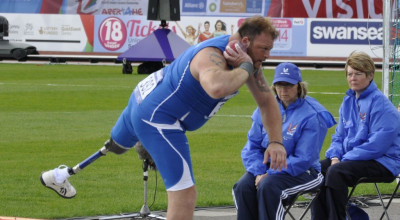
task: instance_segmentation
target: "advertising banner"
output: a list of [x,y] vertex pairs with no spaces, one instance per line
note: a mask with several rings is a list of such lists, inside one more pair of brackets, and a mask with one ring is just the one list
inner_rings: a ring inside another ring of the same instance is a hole
[[104,52],[121,53],[127,50],[141,40],[146,37],[150,35],[156,29],[160,28],[160,21],[149,21],[146,16],[136,16],[132,17],[126,16],[108,16],[98,15],[95,16],[94,31],[94,52]]
[[275,26],[279,32],[279,37],[275,40],[273,49],[271,52],[271,56],[307,56],[307,24],[306,19],[302,18],[280,18],[282,19],[277,18],[272,20]]
[[[95,16],[95,27],[94,52],[106,52],[121,53],[127,50],[141,40],[149,35],[158,28],[160,23],[156,21],[149,21],[144,17],[127,18],[123,16],[117,17],[99,16]],[[197,17],[187,16],[183,21],[169,22],[168,27],[170,29],[183,39],[184,39],[191,45],[198,43],[202,40],[201,35],[206,36],[209,38],[226,34],[230,35],[236,32],[240,24],[246,18],[232,17],[219,18],[213,17],[205,17],[200,19]],[[283,19],[277,18],[272,20],[280,34],[274,44],[274,48],[271,52],[271,56],[307,56],[307,24],[306,20],[302,18],[298,19]]]
[[[36,47],[38,51],[89,52],[123,53],[162,26],[160,21],[150,21],[144,16],[72,15],[48,14],[18,14],[8,13],[2,15],[9,21],[9,36],[4,38],[13,42],[21,42],[30,44]],[[279,33],[279,37],[275,41],[271,56],[302,57],[306,56],[317,57],[346,57],[354,50],[362,50],[374,57],[382,57],[383,53],[382,45],[383,37],[382,21],[378,19],[333,19],[279,18],[271,18]],[[167,22],[167,27],[188,43],[192,45],[212,37],[235,33],[245,17],[210,17],[186,16],[180,21]]]
[[308,19],[308,25],[310,28],[308,29],[307,56],[338,57],[347,57],[353,50],[361,50],[368,53],[373,57],[383,57],[383,52],[382,42],[383,40],[383,31],[382,22],[379,20],[373,20],[363,19],[359,20],[341,19],[330,20],[326,19]]
[[53,14],[44,16],[39,14],[25,14],[22,16],[19,14],[0,14],[8,20],[9,26],[9,36],[4,38],[12,42],[19,42],[31,44],[36,47],[38,51],[68,51],[91,52],[93,43],[90,39],[93,39],[93,16],[67,15],[59,15]]
[[283,0],[283,17],[306,18],[357,18],[361,19],[365,18],[380,19],[382,18],[383,4],[382,0],[316,0]]
[[[145,37],[149,36],[152,32],[160,27],[161,21],[150,21],[144,16],[127,17],[125,16],[113,16],[113,17],[98,15],[95,19],[94,52],[115,52],[119,53],[127,50]],[[187,16],[183,21],[175,21],[169,22],[167,27],[191,45],[198,43],[199,36],[202,34],[208,38],[225,34],[231,34],[237,30],[238,26],[243,19],[242,18],[232,17],[220,19],[215,17],[207,17],[203,18]]]

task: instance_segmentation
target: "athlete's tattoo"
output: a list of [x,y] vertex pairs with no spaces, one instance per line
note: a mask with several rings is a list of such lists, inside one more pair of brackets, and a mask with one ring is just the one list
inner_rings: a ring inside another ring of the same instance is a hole
[[[226,66],[226,61],[224,57],[219,53],[215,51],[214,51],[210,53],[210,61],[217,65],[222,67]],[[217,50],[216,47],[215,50]]]
[[270,87],[269,89],[268,83],[265,79],[265,78],[262,72],[262,69],[257,69],[257,73],[256,71],[253,75],[255,78],[256,83],[257,87],[260,91],[268,93],[271,92]]

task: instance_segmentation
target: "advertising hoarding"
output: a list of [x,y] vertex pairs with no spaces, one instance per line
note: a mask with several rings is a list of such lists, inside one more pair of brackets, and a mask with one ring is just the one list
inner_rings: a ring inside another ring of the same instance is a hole
[[25,14],[22,16],[19,14],[14,14],[0,14],[8,20],[9,26],[9,37],[3,37],[11,42],[18,42],[27,43],[35,46],[38,51],[64,51],[87,52],[93,51],[93,16],[77,15],[62,15],[50,14],[46,15],[36,14]]

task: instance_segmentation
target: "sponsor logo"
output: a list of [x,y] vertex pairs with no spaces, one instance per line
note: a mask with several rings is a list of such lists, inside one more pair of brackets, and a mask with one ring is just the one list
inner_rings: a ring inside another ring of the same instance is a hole
[[305,25],[305,19],[301,18],[294,18],[293,21],[293,25],[299,25],[300,26]]
[[283,68],[283,72],[279,73],[282,75],[290,75],[289,70],[288,68]]
[[182,3],[182,12],[205,12],[206,10],[206,1],[204,0],[183,0]]
[[20,31],[20,29],[21,29],[19,25],[9,25],[9,31],[8,29],[9,35],[18,35]]
[[33,24],[31,23],[26,23],[24,26],[24,35],[34,35],[33,26]]
[[81,32],[81,27],[76,27],[68,25],[62,25],[61,28],[61,35],[71,35],[75,32]]
[[263,3],[263,1],[257,0],[248,0],[246,3],[246,12],[249,13],[262,13]]
[[40,27],[39,30],[39,34],[42,35],[58,35],[59,32],[58,27],[52,26],[54,27],[50,26],[46,26],[44,27]]
[[378,45],[382,44],[383,35],[383,31],[382,22],[360,22],[334,21],[312,21],[310,31],[310,40],[312,44],[341,44],[374,45]]
[[215,3],[211,3],[209,6],[209,10],[212,12],[215,12],[217,9],[217,5]]
[[125,8],[106,8],[101,10],[101,14],[108,15],[144,15],[144,13],[142,10],[142,8],[134,8],[129,7]]
[[246,12],[246,6],[244,2],[239,0],[222,0],[220,3],[220,12],[231,13],[242,13]]
[[111,51],[115,51],[121,48],[122,48],[125,43],[127,34],[126,26],[122,20],[116,17],[110,17],[106,19],[100,24],[99,31],[98,30],[100,44],[106,49],[110,50]]

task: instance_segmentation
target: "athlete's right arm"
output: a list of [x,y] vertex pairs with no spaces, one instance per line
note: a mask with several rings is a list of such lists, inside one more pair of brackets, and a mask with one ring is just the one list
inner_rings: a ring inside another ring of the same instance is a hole
[[190,70],[194,78],[198,80],[203,88],[211,97],[216,99],[225,97],[233,93],[239,89],[243,84],[245,84],[249,76],[248,72],[241,68],[235,68],[232,70],[229,69],[227,62],[224,57],[222,52],[218,49],[213,47],[207,47],[198,52],[193,59],[190,65]]

